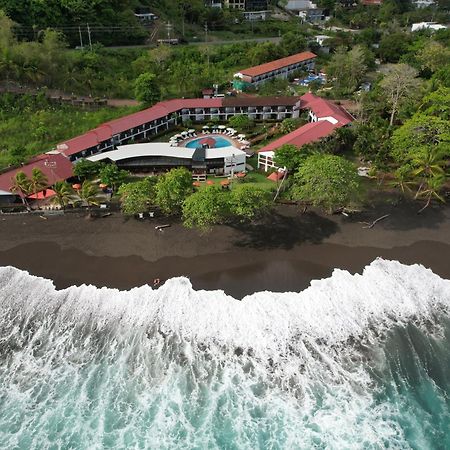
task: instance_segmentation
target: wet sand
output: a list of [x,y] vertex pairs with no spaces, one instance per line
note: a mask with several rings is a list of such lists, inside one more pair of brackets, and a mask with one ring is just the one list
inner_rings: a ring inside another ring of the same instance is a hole
[[[220,289],[237,298],[259,291],[299,291],[307,287],[312,280],[330,276],[334,268],[339,268],[360,273],[365,266],[378,257],[398,260],[406,264],[421,263],[443,277],[450,279],[450,207],[435,207],[417,216],[417,205],[404,204],[399,206],[384,206],[348,218],[342,215],[325,216],[313,211],[304,214],[296,207],[281,207],[269,218],[251,225],[218,226],[206,234],[184,229],[176,220],[156,219],[146,221],[126,220],[118,213],[106,218],[91,220],[82,215],[49,216],[46,221],[38,216],[0,216],[0,265],[11,265],[28,271],[32,274],[52,279],[59,289],[72,285],[89,284],[125,289],[151,283],[157,278],[164,280],[177,276],[188,276],[196,289]],[[391,215],[370,229],[364,228],[363,222],[370,222],[385,214]],[[161,232],[155,231],[154,225],[171,222],[171,227]]]

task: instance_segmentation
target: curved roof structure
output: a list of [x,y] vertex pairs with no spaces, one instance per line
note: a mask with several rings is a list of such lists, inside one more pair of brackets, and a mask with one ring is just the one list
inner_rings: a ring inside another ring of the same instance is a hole
[[[120,146],[117,150],[102,153],[86,158],[92,161],[101,161],[107,159],[115,162],[127,159],[147,157],[167,157],[187,159],[192,159],[196,149],[183,147],[173,147],[166,143],[143,143],[141,144],[133,144]],[[245,154],[245,152],[232,146],[209,149],[205,149],[205,159],[225,158]]]

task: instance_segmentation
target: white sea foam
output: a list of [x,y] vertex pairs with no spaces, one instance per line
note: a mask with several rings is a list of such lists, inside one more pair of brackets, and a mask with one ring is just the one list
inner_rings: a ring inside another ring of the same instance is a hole
[[35,277],[14,268],[0,268],[0,336],[1,342],[0,393],[2,412],[10,411],[0,417],[0,447],[44,448],[63,443],[63,447],[86,448],[312,448],[380,448],[388,443],[393,449],[407,446],[404,431],[398,421],[399,405],[376,401],[377,386],[369,369],[383,370],[387,358],[379,344],[391,328],[404,326],[409,322],[437,324],[436,315],[448,315],[450,304],[450,283],[419,265],[405,266],[397,262],[377,259],[358,276],[337,269],[329,279],[314,282],[302,293],[257,293],[238,301],[219,291],[195,291],[187,278],[171,279],[156,291],[146,286],[123,292],[112,289],[83,286],[57,291],[51,281]]

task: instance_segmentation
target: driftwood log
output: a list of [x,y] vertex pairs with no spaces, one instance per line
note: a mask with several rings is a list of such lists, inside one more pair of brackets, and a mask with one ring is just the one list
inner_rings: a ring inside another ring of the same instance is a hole
[[366,229],[370,229],[373,228],[376,224],[382,220],[383,220],[390,216],[390,214],[385,214],[387,215],[384,215],[375,220],[371,223],[367,222],[358,222],[365,225],[367,225],[362,228]]

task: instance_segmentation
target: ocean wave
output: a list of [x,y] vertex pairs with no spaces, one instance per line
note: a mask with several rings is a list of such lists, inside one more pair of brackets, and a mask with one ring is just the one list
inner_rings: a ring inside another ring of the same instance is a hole
[[[378,258],[359,275],[336,269],[330,279],[313,281],[309,288],[299,293],[258,292],[239,301],[220,291],[195,291],[187,278],[171,279],[156,291],[147,285],[128,291],[82,286],[57,291],[52,282],[11,267],[0,268],[0,448],[48,448],[59,445],[65,448],[371,448],[433,447],[434,439],[450,439],[441,423],[448,418],[450,382],[442,375],[449,360],[442,351],[450,340],[448,321],[450,302],[450,283],[420,265],[408,266]],[[422,399],[432,394],[439,418],[422,405]],[[426,360],[432,347],[436,352],[432,359]],[[417,385],[425,391],[417,397]],[[400,347],[408,358],[396,353]]]

